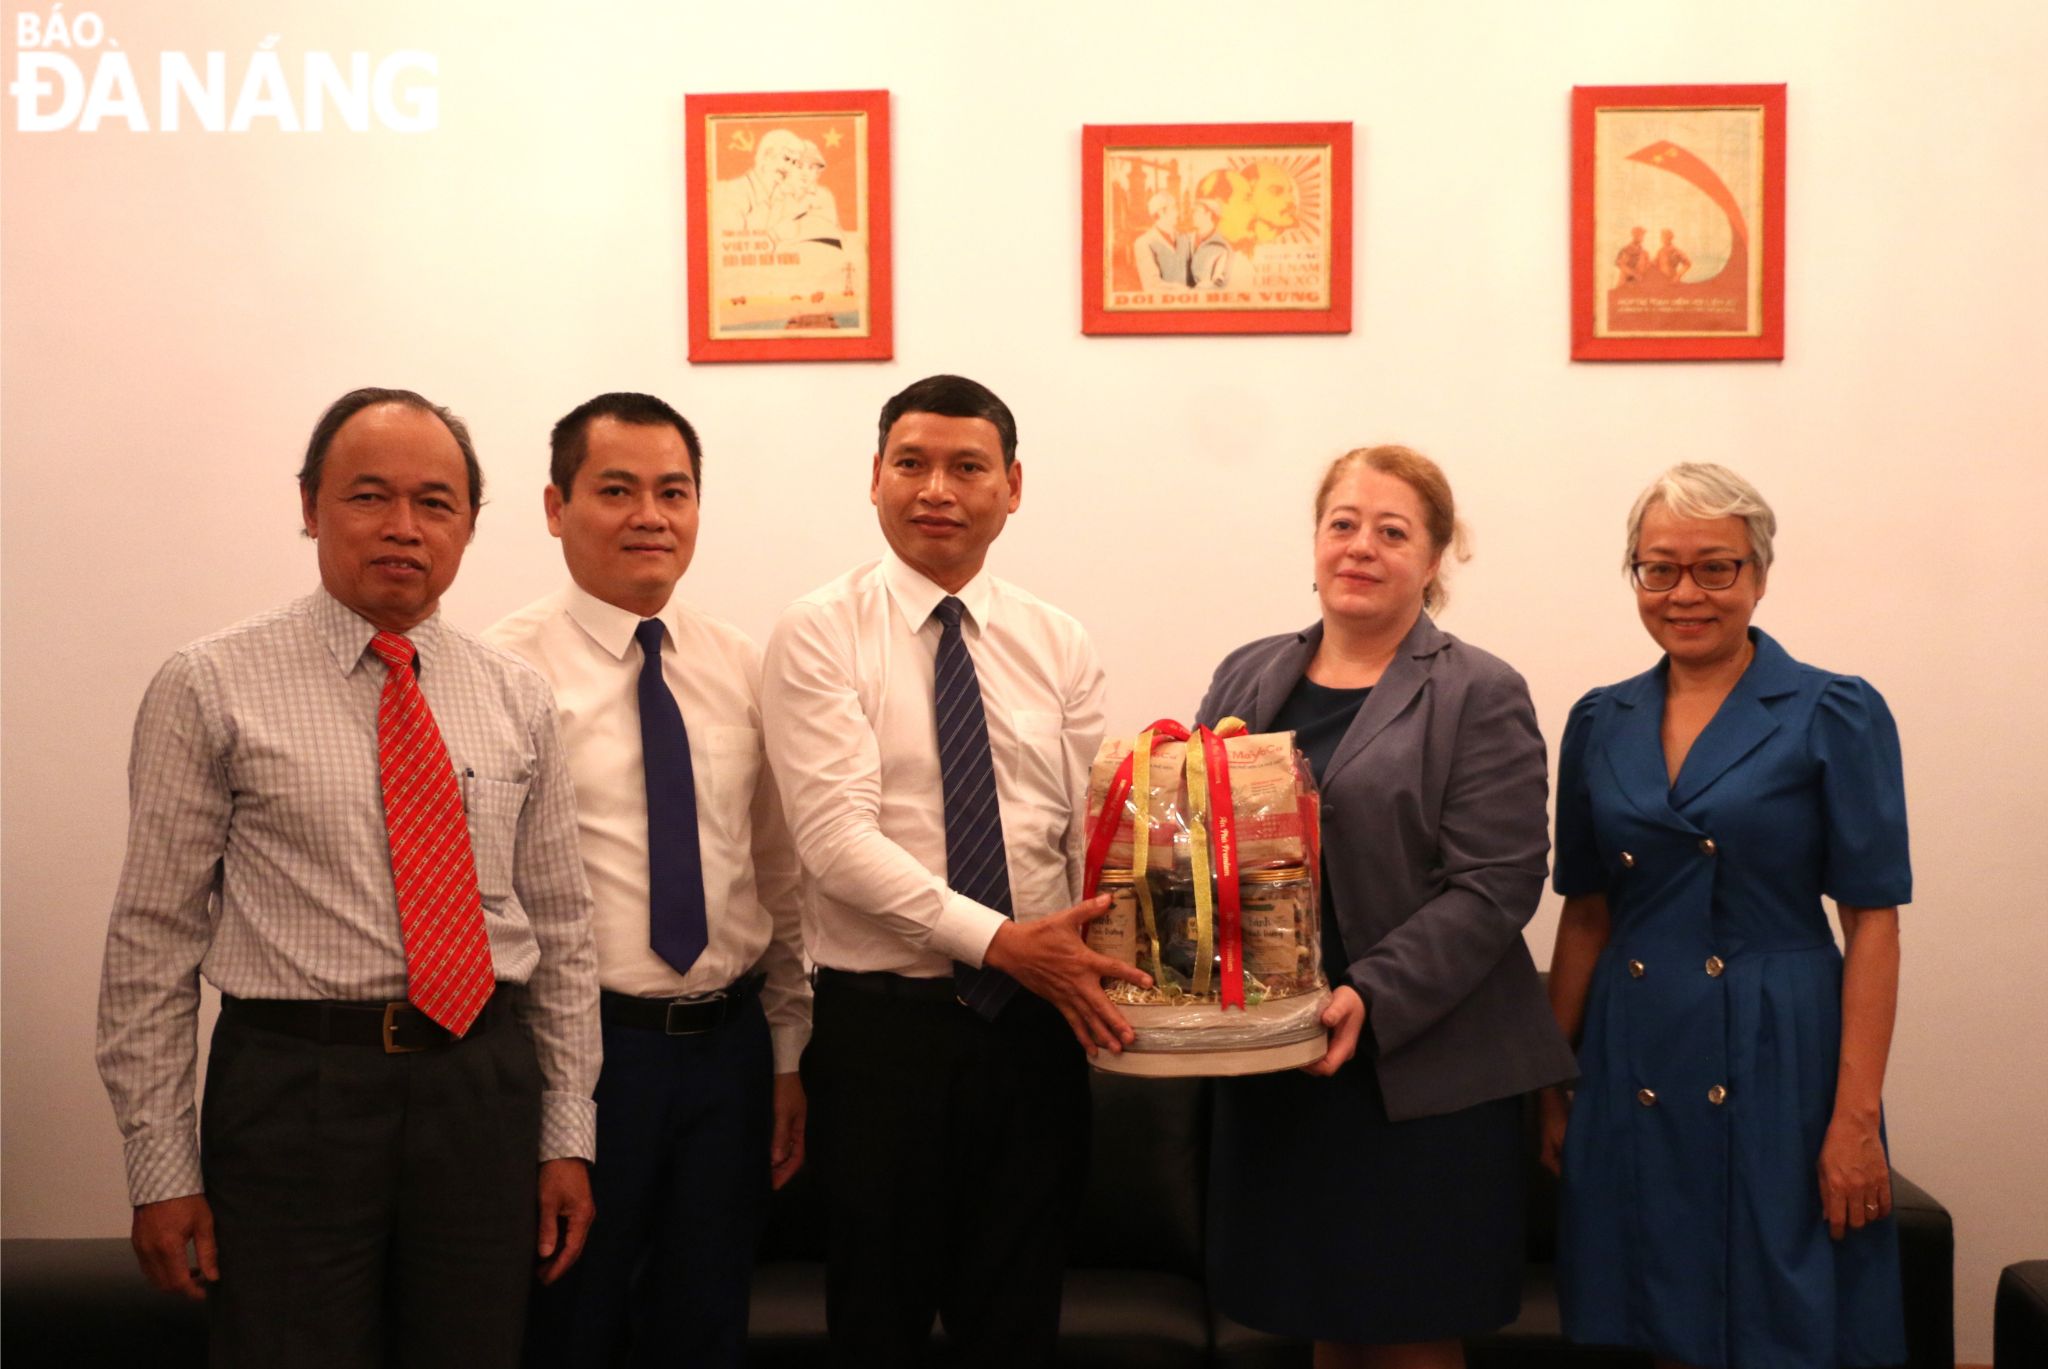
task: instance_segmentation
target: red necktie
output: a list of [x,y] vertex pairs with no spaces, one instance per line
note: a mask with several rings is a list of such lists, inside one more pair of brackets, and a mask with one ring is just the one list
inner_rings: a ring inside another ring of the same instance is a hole
[[460,789],[443,740],[416,679],[414,645],[398,633],[378,632],[370,645],[388,666],[378,710],[378,744],[381,782],[400,921],[407,961],[407,998],[425,1015],[458,1037],[468,1031],[496,986]]

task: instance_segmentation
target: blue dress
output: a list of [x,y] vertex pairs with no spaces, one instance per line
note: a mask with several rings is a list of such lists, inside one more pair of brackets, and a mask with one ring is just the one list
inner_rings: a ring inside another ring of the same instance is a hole
[[1765,633],[1751,629],[1756,656],[1668,784],[1660,735],[1667,665],[1585,696],[1571,712],[1560,759],[1555,887],[1562,895],[1606,894],[1612,931],[1592,979],[1563,1164],[1558,1280],[1566,1335],[1580,1342],[1633,1345],[1697,1366],[1890,1366],[1906,1359],[1896,1223],[1890,1217],[1833,1241],[1821,1213],[1816,1164],[1833,1106],[1840,1046],[1842,964],[1821,899],[1869,908],[1906,904],[1911,893],[1901,761],[1896,729],[1881,696],[1863,681],[1798,664]]

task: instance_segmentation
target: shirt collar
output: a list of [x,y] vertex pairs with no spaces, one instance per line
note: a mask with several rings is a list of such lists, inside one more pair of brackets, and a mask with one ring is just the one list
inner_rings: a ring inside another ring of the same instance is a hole
[[[883,580],[894,603],[914,632],[920,631],[949,592],[912,568],[891,550],[884,554],[881,564]],[[966,610],[966,617],[982,632],[988,627],[996,596],[993,579],[983,570],[952,596],[960,599]]]
[[[588,636],[615,659],[624,662],[635,643],[635,633],[643,619],[637,614],[602,600],[572,582],[567,590],[566,609],[569,615]],[[668,639],[673,641],[675,637],[672,615],[676,600],[672,593],[668,603],[655,617],[664,622]]]
[[[371,641],[381,630],[335,598],[323,586],[310,597],[309,611],[317,634],[344,675],[351,674],[369,650]],[[423,674],[431,668],[443,641],[444,631],[437,608],[435,613],[403,634],[414,646],[418,654],[418,671]]]

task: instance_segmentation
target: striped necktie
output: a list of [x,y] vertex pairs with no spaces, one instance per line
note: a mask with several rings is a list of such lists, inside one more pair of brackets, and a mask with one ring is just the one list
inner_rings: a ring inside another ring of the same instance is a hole
[[[949,888],[1010,918],[1013,914],[1001,817],[983,701],[973,660],[968,653],[961,626],[964,604],[950,595],[933,610],[944,626],[935,659],[935,715],[943,799]],[[1018,989],[1016,981],[997,969],[955,963],[955,977],[960,999],[986,1019],[993,1020]]]
[[411,641],[399,634],[380,630],[370,644],[387,668],[378,710],[379,767],[391,859],[407,967],[407,998],[426,1016],[458,1037],[468,1031],[495,989],[495,979],[462,797],[449,754],[417,680],[417,653]]

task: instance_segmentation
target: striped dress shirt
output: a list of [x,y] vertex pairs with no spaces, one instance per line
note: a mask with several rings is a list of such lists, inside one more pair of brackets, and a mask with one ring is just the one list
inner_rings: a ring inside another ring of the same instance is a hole
[[[934,703],[935,655],[943,627],[933,611],[948,593],[891,553],[799,599],[784,612],[765,652],[762,694],[768,756],[811,890],[803,939],[814,964],[835,969],[950,978],[955,960],[978,967],[1004,916],[947,886],[944,806]],[[1086,631],[1069,615],[985,571],[960,589],[964,634],[984,703],[1013,907],[1020,922],[1061,911],[1081,897],[1088,770],[1105,729],[1106,680]]]
[[[323,591],[185,647],[157,673],[138,712],[130,759],[130,839],[107,935],[96,1056],[123,1134],[130,1200],[135,1205],[202,1191],[194,1091],[199,977],[237,998],[403,1000],[407,977],[378,772],[377,710],[385,669],[368,645],[377,630]],[[443,624],[437,614],[406,634],[419,651],[419,682],[444,739],[462,791],[496,979],[520,987],[514,1010],[534,1043],[544,1082],[540,1159],[594,1156],[595,1107],[591,1095],[601,1060],[588,891],[577,849],[573,794],[546,682],[523,662]]]

